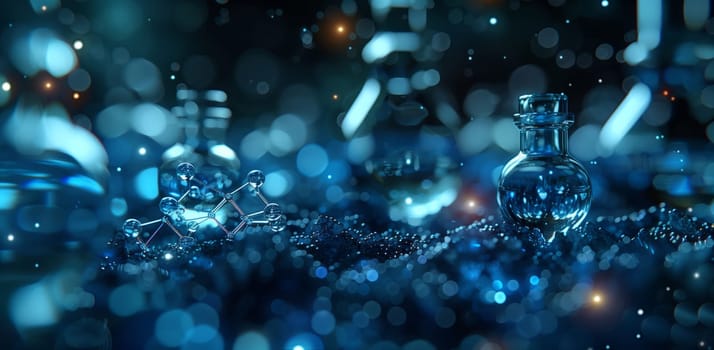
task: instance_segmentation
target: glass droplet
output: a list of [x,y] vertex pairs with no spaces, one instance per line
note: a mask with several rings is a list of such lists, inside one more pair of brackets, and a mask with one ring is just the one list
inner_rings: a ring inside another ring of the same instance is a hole
[[167,215],[172,213],[179,209],[179,204],[177,200],[175,198],[171,197],[163,197],[159,203],[159,207],[162,213],[167,214]]
[[247,176],[247,180],[250,185],[255,188],[259,188],[264,184],[265,180],[265,176],[263,172],[259,170],[253,170],[249,172]]
[[125,221],[123,225],[123,231],[125,235],[129,238],[137,238],[141,232],[141,223],[140,221],[136,219],[130,218]]
[[274,203],[268,203],[264,209],[264,213],[267,219],[272,222],[278,220],[282,214],[282,210],[278,204]]
[[182,162],[177,166],[176,171],[177,175],[183,180],[186,181],[194,177],[196,173],[196,169],[194,165],[190,163],[186,162]]
[[286,218],[284,215],[280,215],[277,219],[271,221],[270,225],[273,232],[278,232],[284,230],[286,226]]

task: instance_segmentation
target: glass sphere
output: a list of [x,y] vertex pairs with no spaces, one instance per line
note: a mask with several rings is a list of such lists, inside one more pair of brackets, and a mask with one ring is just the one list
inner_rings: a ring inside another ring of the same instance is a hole
[[274,203],[269,203],[265,206],[264,210],[264,214],[269,221],[275,221],[279,219],[282,214],[282,210],[278,204]]
[[165,197],[161,199],[159,203],[159,207],[162,213],[168,215],[174,212],[179,209],[179,204],[177,200],[175,198],[171,197]]
[[177,175],[183,180],[186,181],[194,177],[196,173],[196,169],[194,165],[188,162],[182,162],[177,166],[176,171]]
[[577,227],[583,222],[590,208],[591,196],[591,187],[589,177],[585,169],[576,161],[568,156],[558,157],[531,157],[521,154],[508,162],[504,168],[499,182],[498,193],[498,203],[502,211],[507,218],[519,225],[540,229],[547,241],[552,241],[558,233],[566,233],[569,229]]
[[287,221],[285,215],[281,215],[276,218],[276,219],[271,221],[270,224],[271,230],[274,232],[278,232],[283,230],[287,227],[286,226]]
[[247,175],[247,180],[250,185],[254,188],[259,188],[264,184],[265,180],[265,176],[263,172],[259,170],[251,170]]
[[127,238],[137,238],[141,232],[141,223],[140,221],[136,219],[130,218],[125,221],[123,225],[123,231]]

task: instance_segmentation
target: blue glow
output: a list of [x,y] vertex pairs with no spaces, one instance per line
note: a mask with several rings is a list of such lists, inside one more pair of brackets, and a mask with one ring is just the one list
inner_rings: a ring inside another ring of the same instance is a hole
[[506,299],[506,295],[504,292],[500,291],[499,291],[494,294],[494,300],[497,304],[501,304],[505,303]]
[[365,62],[371,63],[384,58],[394,52],[413,52],[419,49],[420,43],[419,36],[415,33],[406,32],[402,33],[388,32],[381,32],[374,35],[370,41],[364,46],[362,53],[362,57]]
[[135,91],[141,96],[147,98],[152,98],[152,96],[159,96],[163,90],[161,79],[161,74],[157,66],[150,61],[142,58],[134,58],[124,67],[123,74],[124,81],[128,87]]
[[[411,30],[415,32],[424,30],[426,28],[427,20],[427,12],[424,7],[412,6],[408,12],[408,20]],[[414,2],[415,5],[418,2]]]
[[113,198],[110,203],[110,210],[114,216],[122,216],[126,214],[128,207],[127,202],[122,198]]
[[28,285],[17,290],[10,299],[9,308],[9,315],[16,327],[20,329],[52,325],[57,322],[60,314],[52,300],[52,294],[45,282],[41,281],[36,283]]
[[77,59],[74,50],[66,43],[58,39],[51,39],[48,44],[46,49],[45,66],[48,72],[55,77],[61,77],[70,73],[77,63]]
[[325,310],[321,310],[316,312],[313,316],[311,321],[311,325],[314,331],[319,334],[324,335],[330,334],[334,331],[335,325],[335,319],[331,312]]
[[440,81],[441,77],[439,71],[432,69],[427,70],[421,70],[416,72],[411,76],[410,81],[411,84],[414,89],[421,90],[429,88],[437,85]]
[[155,337],[160,344],[169,347],[176,347],[185,343],[187,334],[194,326],[194,320],[190,314],[180,309],[173,309],[175,310],[166,311],[157,318],[155,325]]
[[314,144],[309,144],[305,146],[298,152],[296,160],[297,164],[297,169],[304,175],[310,177],[316,177],[323,173],[327,167],[329,160],[327,153],[321,146]]
[[301,350],[320,350],[325,348],[320,338],[313,334],[309,333],[301,333],[289,338],[284,347],[286,349]]
[[641,43],[649,50],[656,48],[659,44],[662,24],[662,1],[638,0],[637,9],[638,39],[637,41]]
[[460,121],[459,117],[460,118],[458,113],[454,107],[448,103],[444,102],[439,102],[436,107],[436,115],[443,124],[453,129],[459,126]]
[[9,80],[2,74],[0,74],[0,106],[2,106],[6,103],[8,102],[12,95],[11,91],[13,87]]
[[631,89],[620,104],[612,114],[601,130],[599,139],[601,144],[605,150],[611,152],[645,112],[651,101],[651,92],[647,86],[639,82]]
[[637,40],[629,45],[624,52],[624,59],[631,65],[635,65],[640,63],[645,60],[649,52],[659,45],[662,25],[662,1],[652,1],[638,0],[637,9],[637,29],[638,35]]
[[387,90],[390,94],[395,95],[406,95],[410,93],[411,89],[410,81],[408,78],[400,77],[390,78],[387,84]]
[[699,30],[705,25],[708,19],[710,11],[710,0],[685,0],[683,5],[684,7],[684,18],[687,28],[694,31]]
[[538,276],[532,275],[529,279],[529,283],[533,286],[534,286],[538,285],[540,280]]
[[82,175],[74,175],[64,179],[64,182],[66,185],[81,189],[91,193],[99,195],[104,194],[104,190],[100,184],[92,178]]
[[350,140],[347,146],[348,159],[350,163],[357,164],[361,164],[371,156],[374,151],[375,146],[373,137],[371,135],[367,135],[362,137],[357,137]]
[[648,54],[647,48],[642,44],[638,42],[634,42],[627,47],[624,52],[624,59],[631,65],[635,65],[640,63],[646,59]]
[[93,30],[95,27],[97,31],[107,35],[112,39],[118,41],[127,39],[134,34],[141,26],[144,15],[142,10],[136,1],[111,1],[104,4],[104,6],[99,7],[100,11],[97,15],[98,20],[93,25]]
[[494,280],[492,283],[492,287],[497,290],[499,290],[503,288],[503,284],[502,281],[498,280]]
[[289,180],[290,174],[284,171],[276,171],[266,175],[264,186],[263,184],[262,189],[269,197],[280,197],[286,194],[292,186],[291,185]]
[[56,34],[52,31],[44,28],[39,28],[30,33],[27,38],[19,39],[15,41],[11,50],[11,56],[14,63],[19,70],[28,75],[33,75],[42,70],[45,70],[55,77],[61,77],[66,75],[72,71],[77,63],[77,58],[75,53],[69,44],[58,38]]
[[58,187],[57,185],[48,181],[40,179],[34,179],[25,182],[22,186],[24,189],[40,191],[56,190]]
[[492,25],[496,25],[498,23],[498,19],[496,17],[492,17],[489,19],[489,23]]
[[378,280],[379,276],[379,274],[376,270],[372,269],[368,271],[367,271],[365,275],[366,275],[366,279],[371,282],[374,282]]
[[328,270],[323,266],[319,266],[315,271],[315,276],[321,279],[325,278],[327,276],[328,272]]
[[233,350],[253,349],[254,350],[270,350],[270,344],[267,338],[263,334],[253,331],[249,331],[240,335],[235,341],[233,346]]
[[693,191],[689,176],[674,174],[676,175],[659,174],[654,177],[652,181],[652,185],[659,190],[666,191],[670,194],[674,196],[686,196],[691,195]]
[[133,284],[128,283],[114,289],[109,295],[108,302],[109,309],[115,314],[122,317],[126,317],[134,314],[140,311],[146,307],[146,301],[143,292]]
[[442,208],[447,206],[454,202],[458,195],[457,189],[460,183],[458,179],[454,177],[449,176],[443,178],[436,184],[431,194],[427,195],[420,195],[417,197],[408,197],[403,201],[404,205],[398,206],[393,206],[390,211],[390,217],[395,220],[401,220],[406,219],[408,223],[415,225],[419,225],[422,219],[429,215],[435,214]]
[[343,181],[347,179],[351,176],[351,168],[349,164],[343,160],[339,159],[331,160],[325,172],[331,176],[328,178],[334,182],[339,182]]
[[210,153],[222,159],[227,160],[236,160],[237,158],[236,154],[235,153],[231,148],[224,144],[217,144],[219,145],[215,145],[210,148]]
[[107,155],[103,146],[93,134],[85,129],[72,123],[63,106],[58,103],[53,103],[44,108],[28,104],[19,103],[13,112],[6,125],[6,130],[13,130],[6,134],[6,138],[21,154],[30,152],[36,154],[46,150],[54,150],[68,155],[75,159],[82,167],[92,174],[101,176],[106,170]]
[[692,187],[690,181],[688,177],[680,177],[677,182],[668,189],[669,193],[676,196],[687,196],[692,194]]
[[18,196],[18,191],[14,189],[0,188],[0,210],[13,208],[15,206]]
[[364,121],[368,113],[372,109],[380,94],[381,90],[379,82],[374,79],[368,79],[365,83],[363,87],[350,108],[347,112],[341,126],[344,136],[348,138],[352,137]]
[[57,8],[61,7],[60,0],[30,0],[30,4],[34,12],[39,14],[48,12]]
[[152,167],[153,168],[148,168],[142,171],[137,174],[134,180],[134,185],[136,192],[142,199],[149,200],[155,199],[158,195],[158,168]]
[[460,272],[463,277],[464,278],[469,281],[473,281],[477,280],[480,276],[483,269],[483,265],[479,264],[472,263],[468,263],[460,267]]
[[204,344],[209,342],[218,335],[217,329],[209,325],[204,324],[200,324],[192,328],[187,332],[186,337],[187,342],[198,344]]
[[344,192],[340,186],[336,185],[332,185],[327,188],[325,192],[325,196],[327,200],[333,203],[336,203],[340,201],[344,198]]

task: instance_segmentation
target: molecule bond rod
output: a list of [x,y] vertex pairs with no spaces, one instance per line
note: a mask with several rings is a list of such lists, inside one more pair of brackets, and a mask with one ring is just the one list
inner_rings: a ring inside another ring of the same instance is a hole
[[170,223],[167,223],[167,226],[175,233],[180,237],[184,237],[183,236],[175,227],[175,226]]
[[229,202],[234,209],[242,216],[246,215],[245,214],[243,211],[237,204],[234,200],[230,200]]
[[[264,210],[261,210],[253,213],[245,214],[244,216],[249,218],[255,216],[256,216],[264,214]],[[256,223],[259,221],[251,221]]]
[[221,224],[219,220],[215,218],[211,218],[222,231],[226,234],[230,234],[230,231],[229,231]]
[[247,225],[245,221],[241,221],[229,234],[230,238],[231,237],[235,235]]
[[228,201],[224,198],[208,213],[210,214],[214,214],[218,211],[223,208]]
[[[141,242],[144,244],[148,244],[156,235],[161,229],[164,225],[164,224],[163,220],[160,225],[156,228],[152,234],[146,241],[147,242]],[[157,220],[154,221],[161,221],[161,219]]]
[[264,205],[266,205],[270,202],[261,194],[263,193],[259,192],[256,188],[256,194],[258,198],[262,201]]
[[245,183],[243,184],[236,189],[229,193],[232,194],[236,194],[240,191],[247,186],[248,186],[248,183]]
[[157,223],[162,222],[162,226],[164,219],[162,218],[154,220],[144,223],[143,222],[140,226],[142,227],[152,225]]
[[187,197],[190,193],[190,189],[188,190],[181,195],[178,200],[180,202]]

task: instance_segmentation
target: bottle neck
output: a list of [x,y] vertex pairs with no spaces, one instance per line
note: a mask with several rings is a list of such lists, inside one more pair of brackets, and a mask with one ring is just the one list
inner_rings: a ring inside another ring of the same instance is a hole
[[205,148],[217,144],[224,144],[226,139],[226,133],[228,125],[228,120],[206,117],[202,117],[197,120],[185,121],[184,128],[183,142],[195,148]]
[[539,128],[530,127],[522,128],[520,132],[520,148],[521,152],[530,155],[566,155],[568,151],[567,146],[568,144],[567,131],[566,127],[561,126],[559,127],[537,127]]

